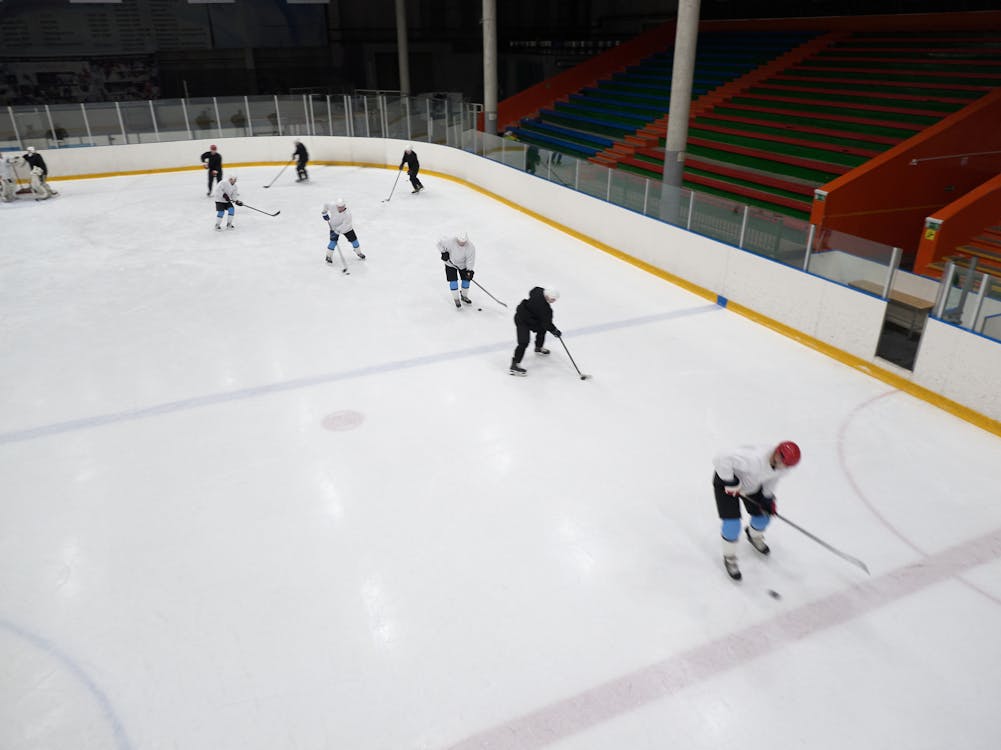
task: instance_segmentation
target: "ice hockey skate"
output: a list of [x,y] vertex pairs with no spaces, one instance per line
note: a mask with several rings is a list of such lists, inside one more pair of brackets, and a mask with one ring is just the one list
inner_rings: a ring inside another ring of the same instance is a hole
[[737,556],[725,555],[723,558],[725,568],[728,575],[734,580],[742,580],[742,575],[738,565]]
[[461,301],[465,303],[466,304],[472,304],[471,299],[464,293],[460,295]]
[[455,299],[454,302],[456,308],[461,310],[462,304],[461,306],[461,302],[457,299]]
[[535,353],[541,355],[550,355],[550,350],[544,347],[535,347]]
[[745,528],[745,533],[748,540],[755,549],[760,553],[767,556],[770,552],[770,548],[764,540],[764,536],[763,532],[755,530],[749,526]]
[[509,373],[514,376],[519,376],[523,377],[527,375],[527,371],[516,363],[512,362],[510,366]]
[[364,260],[367,256],[358,249],[355,249],[354,251],[359,259],[360,259]]

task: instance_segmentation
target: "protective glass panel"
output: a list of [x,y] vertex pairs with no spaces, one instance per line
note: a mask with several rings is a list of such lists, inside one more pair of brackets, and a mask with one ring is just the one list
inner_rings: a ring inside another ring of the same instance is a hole
[[190,138],[188,127],[185,120],[184,109],[180,100],[160,100],[153,102],[154,112],[161,141],[185,140]]
[[49,110],[56,138],[55,145],[59,147],[67,147],[91,145],[88,135],[83,112],[79,104],[59,104],[50,106]]
[[806,221],[757,207],[748,207],[747,220],[743,235],[743,248],[755,254],[767,257],[793,267],[802,268],[805,258],[810,225]]
[[807,270],[811,273],[844,284],[854,286],[868,292],[880,294],[889,276],[893,247],[829,229],[823,229],[816,235]]

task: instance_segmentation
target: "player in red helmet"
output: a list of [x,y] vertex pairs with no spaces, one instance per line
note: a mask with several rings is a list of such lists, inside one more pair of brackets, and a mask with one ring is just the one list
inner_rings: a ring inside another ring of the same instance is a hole
[[801,456],[799,445],[790,441],[782,441],[778,445],[756,446],[743,446],[718,455],[713,460],[715,471],[713,482],[715,498],[722,525],[721,531],[724,565],[728,575],[736,581],[742,578],[737,559],[737,550],[742,522],[740,503],[743,503],[750,516],[749,525],[743,530],[749,542],[760,553],[766,555],[771,551],[764,538],[764,532],[776,510],[774,487],[786,471],[799,463]]
[[790,468],[794,466],[799,462],[801,455],[799,447],[797,444],[791,441],[783,441],[777,446],[776,451],[777,456],[781,461],[783,465]]

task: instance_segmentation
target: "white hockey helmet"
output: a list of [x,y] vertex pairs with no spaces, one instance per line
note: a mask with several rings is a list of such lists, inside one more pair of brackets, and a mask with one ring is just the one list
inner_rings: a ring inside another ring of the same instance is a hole
[[28,153],[34,153],[36,149],[35,148],[34,146],[28,146],[26,150],[27,150]]
[[411,144],[408,144],[405,148],[405,152],[408,153],[412,152],[413,150],[413,148]]
[[230,175],[228,179],[230,183],[231,184],[235,184],[237,181],[237,176],[235,175]]
[[456,241],[461,245],[465,245],[468,241],[468,234],[464,231],[458,232],[455,236]]
[[548,286],[544,288],[544,295],[549,302],[555,302],[560,298],[560,294],[559,290],[553,287],[548,287]]
[[342,198],[337,198],[334,203],[334,206],[338,208],[339,209],[344,208],[346,207],[346,203],[344,199]]

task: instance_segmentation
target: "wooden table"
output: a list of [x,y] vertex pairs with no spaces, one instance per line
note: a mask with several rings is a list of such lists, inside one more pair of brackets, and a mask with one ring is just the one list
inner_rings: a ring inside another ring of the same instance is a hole
[[[921,329],[935,302],[891,289],[887,299],[887,320],[907,327],[909,337]],[[865,280],[850,281],[850,286],[873,294],[882,298],[883,285]]]

